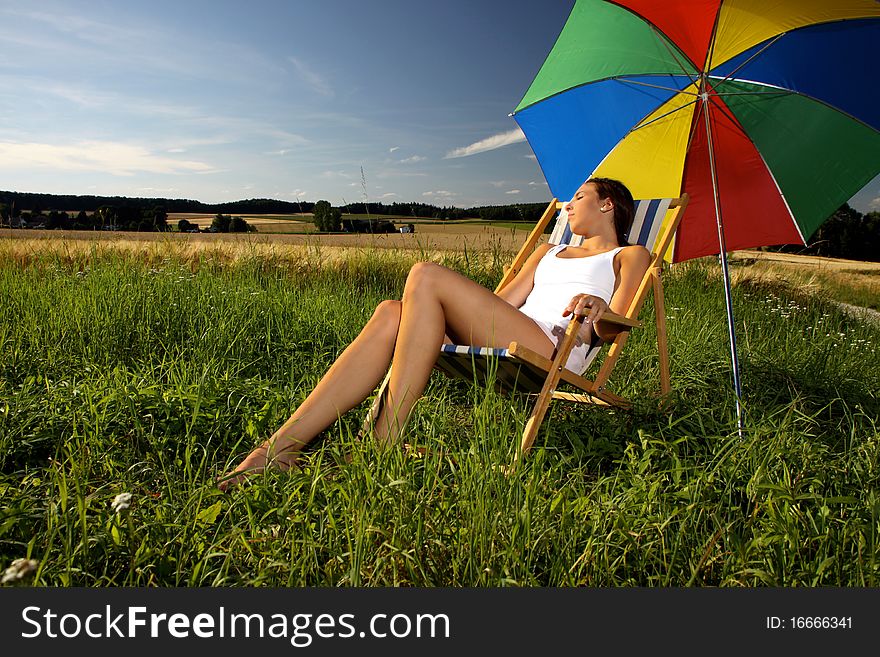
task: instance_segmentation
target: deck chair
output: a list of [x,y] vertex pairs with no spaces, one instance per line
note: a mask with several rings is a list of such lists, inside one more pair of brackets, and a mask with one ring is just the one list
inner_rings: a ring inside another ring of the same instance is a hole
[[[688,195],[675,199],[653,199],[636,201],[635,219],[629,234],[629,242],[644,245],[652,254],[650,264],[626,313],[620,316],[607,310],[602,321],[618,323],[622,328],[612,342],[595,380],[587,380],[583,375],[604,346],[603,340],[593,339],[583,372],[574,372],[564,367],[585,318],[578,315],[572,320],[553,357],[549,360],[515,342],[504,348],[490,348],[448,344],[443,344],[435,367],[452,377],[493,382],[500,390],[537,394],[537,398],[523,432],[520,455],[528,454],[553,399],[623,408],[630,408],[630,401],[609,391],[607,383],[633,328],[642,327],[639,315],[649,292],[653,290],[659,358],[660,397],[665,397],[671,390],[668,359],[663,291],[661,276],[665,258],[688,202]],[[543,236],[551,220],[556,216],[556,222],[547,242],[579,246],[583,239],[570,231],[563,203],[553,198],[495,289],[496,294],[510,283]],[[390,375],[389,371],[364,422],[365,430],[377,420]],[[565,392],[556,389],[563,382],[577,391]]]

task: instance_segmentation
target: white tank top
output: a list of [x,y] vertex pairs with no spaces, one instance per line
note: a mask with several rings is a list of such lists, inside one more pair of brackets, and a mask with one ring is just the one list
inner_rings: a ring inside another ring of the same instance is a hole
[[576,294],[589,294],[600,297],[610,304],[615,284],[614,257],[623,247],[618,247],[606,252],[585,257],[561,258],[556,255],[566,248],[566,245],[557,245],[549,250],[539,262],[534,274],[533,288],[519,310],[536,321],[548,322],[555,325],[562,324],[568,325],[571,315],[563,319],[562,312]]

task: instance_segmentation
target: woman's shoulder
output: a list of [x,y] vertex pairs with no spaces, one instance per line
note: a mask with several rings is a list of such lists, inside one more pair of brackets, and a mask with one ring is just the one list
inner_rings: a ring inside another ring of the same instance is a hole
[[651,256],[650,252],[646,247],[636,244],[634,245],[629,245],[621,247],[619,253],[620,256],[629,260],[641,261],[642,260],[649,261]]
[[534,249],[533,253],[535,257],[540,258],[547,254],[551,251],[560,249],[562,245],[556,245],[549,243],[545,242],[540,244]]
[[553,247],[553,244],[542,243],[537,246],[527,258],[524,265],[524,269],[532,268],[536,266]]
[[628,267],[638,268],[643,270],[647,268],[650,263],[651,257],[650,251],[642,245],[629,245],[621,247],[615,258],[620,264]]

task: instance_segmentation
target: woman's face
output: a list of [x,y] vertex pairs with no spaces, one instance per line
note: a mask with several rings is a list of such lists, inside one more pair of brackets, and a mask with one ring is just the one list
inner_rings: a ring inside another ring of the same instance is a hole
[[576,192],[573,198],[564,206],[568,213],[568,219],[571,229],[575,234],[584,235],[595,234],[603,222],[613,221],[613,205],[610,199],[600,199],[596,186],[592,183],[586,182]]

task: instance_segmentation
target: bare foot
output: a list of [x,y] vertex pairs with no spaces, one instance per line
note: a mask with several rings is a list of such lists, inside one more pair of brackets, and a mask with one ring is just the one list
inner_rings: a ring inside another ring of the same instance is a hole
[[270,468],[285,472],[297,464],[297,453],[293,445],[271,454],[272,448],[270,441],[266,441],[249,453],[233,471],[222,476],[217,479],[218,488],[224,492],[243,483],[248,476],[262,473]]

